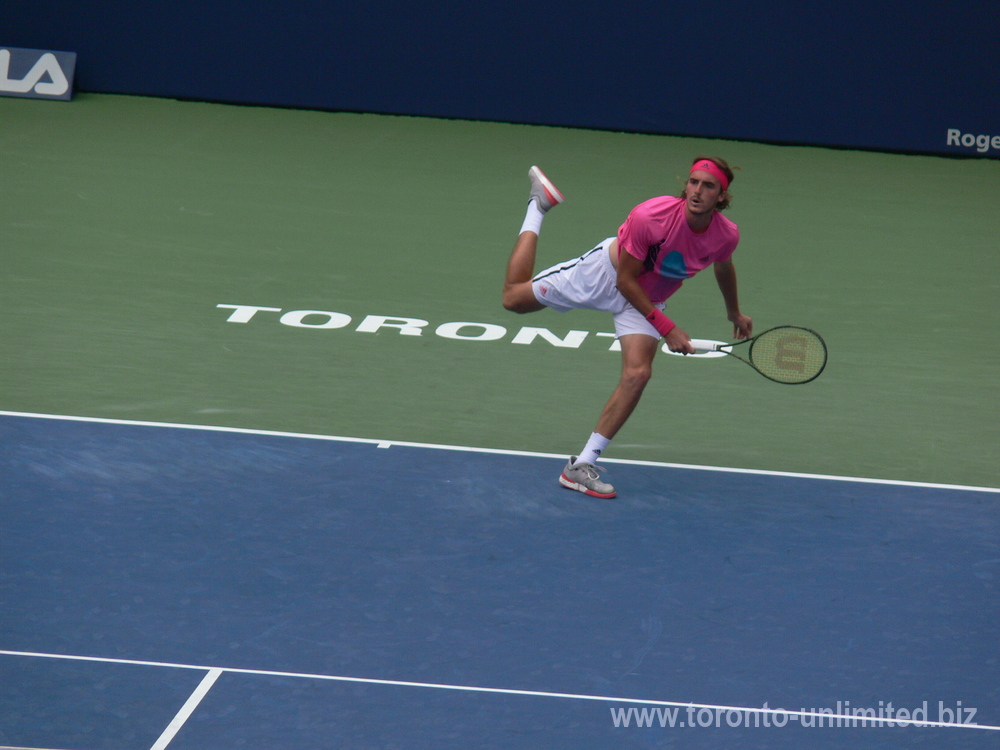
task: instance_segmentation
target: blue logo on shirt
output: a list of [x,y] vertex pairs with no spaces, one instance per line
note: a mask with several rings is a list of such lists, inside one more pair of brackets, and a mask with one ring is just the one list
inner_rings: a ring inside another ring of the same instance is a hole
[[679,251],[674,250],[665,255],[660,262],[658,270],[659,275],[670,278],[683,279],[691,278],[689,273],[685,261],[682,255]]

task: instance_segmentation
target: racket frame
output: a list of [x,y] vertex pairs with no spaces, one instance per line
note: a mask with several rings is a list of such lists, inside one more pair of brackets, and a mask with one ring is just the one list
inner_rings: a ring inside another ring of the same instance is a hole
[[[828,358],[828,351],[825,340],[814,330],[801,326],[784,325],[773,327],[750,338],[732,343],[727,343],[702,339],[690,339],[697,352],[720,352],[735,358],[751,367],[764,377],[774,382],[787,385],[805,384],[814,380],[824,371]],[[814,336],[823,348],[823,363],[815,374],[807,379],[794,381],[782,380],[771,377],[756,366],[752,360],[753,345],[760,338],[774,331],[782,329],[790,329],[804,331]],[[750,344],[747,350],[747,358],[742,357],[732,351],[734,347],[741,346]]]

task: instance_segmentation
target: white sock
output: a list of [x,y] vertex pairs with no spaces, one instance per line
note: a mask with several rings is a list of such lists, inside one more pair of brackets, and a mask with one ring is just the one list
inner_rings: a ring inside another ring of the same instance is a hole
[[579,456],[576,463],[578,464],[583,463],[595,464],[603,451],[609,444],[611,440],[594,431],[590,437],[584,449]]
[[531,199],[528,204],[526,215],[520,233],[527,231],[531,231],[539,235],[544,216],[535,199]]

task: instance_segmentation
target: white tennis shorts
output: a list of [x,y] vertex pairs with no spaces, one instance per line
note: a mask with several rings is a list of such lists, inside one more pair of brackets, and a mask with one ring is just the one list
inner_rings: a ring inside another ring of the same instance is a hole
[[[659,339],[660,335],[652,325],[626,299],[616,287],[617,274],[609,256],[609,246],[616,239],[612,236],[579,258],[552,266],[536,275],[532,281],[533,292],[540,303],[559,312],[566,312],[572,309],[592,309],[612,313],[615,325],[616,337],[639,333]],[[662,310],[664,306],[662,302],[655,306]]]

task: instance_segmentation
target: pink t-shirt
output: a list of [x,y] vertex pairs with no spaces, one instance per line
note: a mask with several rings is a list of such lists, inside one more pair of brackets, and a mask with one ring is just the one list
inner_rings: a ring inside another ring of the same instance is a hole
[[663,196],[645,201],[634,208],[618,231],[619,253],[624,250],[645,263],[646,271],[638,276],[638,281],[654,304],[661,303],[678,290],[684,281],[715,262],[724,262],[730,259],[739,241],[738,226],[718,212],[713,213],[712,222],[704,233],[695,233],[688,225],[685,214],[685,200],[677,197]]

